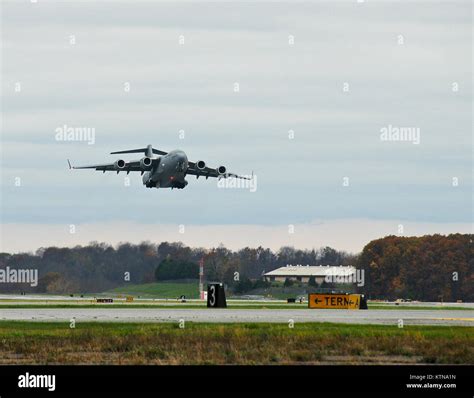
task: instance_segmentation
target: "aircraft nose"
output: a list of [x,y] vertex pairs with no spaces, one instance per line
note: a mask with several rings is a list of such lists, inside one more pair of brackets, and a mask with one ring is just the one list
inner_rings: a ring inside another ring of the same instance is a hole
[[183,165],[187,165],[188,160],[186,155],[183,153],[179,155],[179,162],[183,164]]
[[187,156],[183,153],[181,153],[177,155],[178,161],[177,170],[182,171],[186,171],[188,164]]

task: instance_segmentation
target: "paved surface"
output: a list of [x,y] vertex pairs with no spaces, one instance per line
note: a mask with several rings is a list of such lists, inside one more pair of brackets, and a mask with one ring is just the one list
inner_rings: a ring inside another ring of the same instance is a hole
[[73,318],[79,321],[151,322],[178,322],[181,318],[188,322],[209,322],[222,323],[263,322],[286,323],[291,319],[296,323],[301,322],[328,322],[362,324],[385,324],[398,325],[399,319],[403,320],[404,325],[454,325],[474,326],[474,312],[464,310],[324,310],[294,309],[171,309],[131,308],[127,309],[115,308],[67,308],[61,309],[49,308],[43,309],[19,308],[17,309],[0,309],[0,320],[49,321],[68,321]]

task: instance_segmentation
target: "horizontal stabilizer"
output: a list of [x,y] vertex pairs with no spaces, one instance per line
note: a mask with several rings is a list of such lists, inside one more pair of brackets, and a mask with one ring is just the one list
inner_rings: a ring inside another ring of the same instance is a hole
[[168,153],[163,151],[162,151],[152,148],[150,144],[148,147],[144,148],[134,149],[121,151],[111,152],[111,154],[118,154],[137,153],[143,153],[147,156],[151,156],[151,152],[154,154],[162,155],[166,155]]
[[111,152],[111,154],[117,154],[134,153],[143,153],[148,149],[146,148],[139,148],[141,149],[137,149],[129,150],[119,151]]

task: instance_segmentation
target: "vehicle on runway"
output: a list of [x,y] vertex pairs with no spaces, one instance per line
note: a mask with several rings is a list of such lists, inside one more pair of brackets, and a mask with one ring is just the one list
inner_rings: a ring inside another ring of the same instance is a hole
[[94,169],[98,171],[116,171],[118,175],[122,170],[128,174],[132,171],[141,172],[143,184],[148,188],[176,188],[181,189],[185,188],[188,183],[184,178],[188,175],[195,175],[197,179],[201,176],[207,178],[212,177],[220,179],[223,178],[234,178],[250,180],[253,178],[242,176],[227,172],[226,166],[220,166],[216,168],[207,167],[205,162],[201,160],[194,162],[189,161],[184,151],[180,150],[174,150],[170,152],[166,152],[159,150],[153,148],[151,144],[144,148],[112,152],[112,154],[144,153],[145,156],[140,160],[127,162],[121,158],[113,163],[84,166],[72,166],[68,158],[69,169]]

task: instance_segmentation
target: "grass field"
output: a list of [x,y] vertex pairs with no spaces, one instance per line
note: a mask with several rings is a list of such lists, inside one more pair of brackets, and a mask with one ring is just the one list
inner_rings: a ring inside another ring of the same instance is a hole
[[[199,297],[199,281],[187,281],[178,281],[160,282],[135,285],[128,285],[110,290],[100,294],[127,294],[144,297],[153,298],[176,298],[184,294],[186,297],[191,299]],[[293,287],[288,288],[278,287],[274,287],[264,290],[265,295],[269,295],[274,299],[285,299],[289,297],[296,297],[301,295],[305,296],[304,289]],[[260,295],[263,291],[258,291]]]
[[[123,294],[140,295],[141,297],[170,298],[176,298],[183,294],[188,298],[198,298],[199,294],[199,280],[189,281],[170,281],[133,285],[126,285],[100,294]],[[246,293],[249,294],[254,294],[272,298],[273,299],[286,299],[289,297],[306,296],[306,288],[295,286],[288,287],[278,286],[272,286],[271,288],[259,289]]]
[[287,325],[275,324],[209,324],[187,323],[182,330],[175,324],[89,323],[78,323],[74,329],[69,328],[69,323],[47,323],[0,321],[0,364],[319,364],[350,364],[371,363],[396,364],[415,363],[474,364],[474,329],[466,327],[422,326],[407,326],[402,329],[392,326],[315,323],[297,324],[291,329]]
[[116,288],[101,294],[103,295],[112,294],[114,295],[119,294],[123,294],[144,297],[173,298],[177,298],[184,294],[186,298],[195,299],[199,298],[199,281],[187,281],[185,282],[161,282],[144,284],[134,285],[128,285]]

